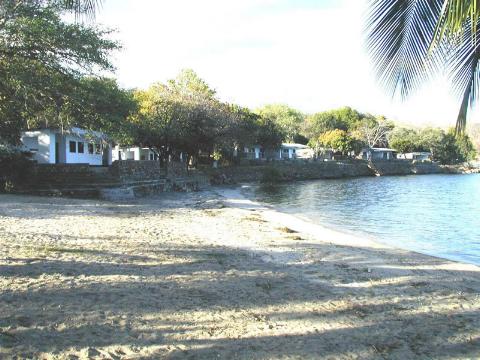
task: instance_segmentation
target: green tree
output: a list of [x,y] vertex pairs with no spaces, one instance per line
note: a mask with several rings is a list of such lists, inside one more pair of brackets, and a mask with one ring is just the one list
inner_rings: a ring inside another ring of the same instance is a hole
[[407,153],[421,150],[420,141],[418,133],[412,129],[401,128],[397,128],[390,133],[388,137],[388,142],[390,147],[395,149],[401,153]]
[[179,152],[185,153],[188,159],[197,157],[200,152],[210,154],[222,147],[223,138],[228,134],[231,121],[231,112],[229,106],[220,102],[215,96],[215,92],[208,87],[205,82],[192,71],[182,71],[176,79],[168,81],[167,84],[155,84],[145,91],[136,91],[134,96],[139,105],[139,111],[130,118],[134,134],[135,143],[148,147],[157,152],[163,160],[167,160],[170,155]]
[[428,128],[420,131],[419,134],[419,145],[423,150],[430,151],[434,160],[444,164],[455,164],[473,160],[476,154],[473,144],[468,136],[464,134],[455,134],[454,128],[445,133],[442,129]]
[[367,24],[368,34],[367,44],[375,64],[379,79],[392,94],[399,90],[402,97],[406,97],[432,75],[445,69],[449,75],[453,86],[459,95],[461,101],[456,123],[456,134],[465,132],[467,112],[469,108],[478,98],[480,67],[480,48],[478,23],[480,16],[480,7],[475,0],[379,0],[371,2]]
[[307,118],[306,123],[306,128],[305,132],[308,138],[312,139],[316,139],[325,132],[337,129],[347,131],[352,131],[359,127],[362,123],[367,123],[371,125],[377,124],[377,120],[371,115],[361,113],[349,107],[343,107],[341,108],[317,113]]
[[254,144],[258,144],[262,145],[265,149],[270,150],[275,150],[281,145],[285,135],[282,128],[273,120],[267,117],[260,116],[257,120],[256,125],[256,130],[252,139]]
[[332,150],[341,152],[343,155],[353,150],[354,146],[354,140],[346,131],[338,129],[330,130],[322,134],[319,138],[319,142],[321,146],[332,149]]
[[[59,114],[63,106],[75,98],[75,91],[79,88],[82,76],[101,70],[113,70],[108,57],[111,52],[119,47],[116,43],[105,38],[109,32],[81,23],[67,23],[62,17],[64,7],[59,6],[60,2],[54,1],[27,1],[5,0],[0,3],[0,124],[1,136],[5,141],[14,142],[18,140],[20,130],[27,128],[29,125],[42,123],[50,126],[63,124],[65,120],[51,115]],[[54,113],[50,110],[58,108]]]
[[129,131],[127,120],[129,116],[137,111],[137,103],[133,96],[133,91],[131,91],[120,88],[115,79],[100,77],[84,77],[79,81],[79,85],[72,98],[62,109],[63,117],[67,117],[71,119],[68,123],[80,127],[89,129],[102,131],[108,134],[113,139],[120,143],[130,142],[132,135]]
[[284,140],[290,142],[294,142],[299,139],[301,140],[301,130],[305,117],[301,112],[288,106],[284,104],[270,104],[256,110],[255,112],[261,116],[271,119],[281,127],[285,137]]

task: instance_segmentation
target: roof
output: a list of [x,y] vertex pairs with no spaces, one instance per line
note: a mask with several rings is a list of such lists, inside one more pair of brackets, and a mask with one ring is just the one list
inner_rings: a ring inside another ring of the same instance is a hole
[[404,154],[411,154],[426,155],[431,155],[431,152],[408,152]]
[[305,149],[309,148],[309,146],[301,144],[295,143],[282,143],[282,147],[290,148]]
[[397,150],[389,148],[372,148],[370,149],[374,151],[375,152],[398,152]]
[[67,129],[63,130],[58,128],[38,128],[29,130],[22,132],[26,134],[36,132],[42,132],[49,131],[54,133],[69,134],[81,137],[82,136],[90,137],[103,140],[108,142],[108,137],[105,133],[98,131],[84,129],[76,127],[74,127]]

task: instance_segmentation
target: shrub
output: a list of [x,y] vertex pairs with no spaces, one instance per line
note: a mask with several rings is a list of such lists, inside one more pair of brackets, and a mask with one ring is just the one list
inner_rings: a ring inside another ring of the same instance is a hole
[[28,153],[21,152],[10,147],[0,144],[0,192],[9,192],[28,182],[31,178],[33,168],[33,164]]

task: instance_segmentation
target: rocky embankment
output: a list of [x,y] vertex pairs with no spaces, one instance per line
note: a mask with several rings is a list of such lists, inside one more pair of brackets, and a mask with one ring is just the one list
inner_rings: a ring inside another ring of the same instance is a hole
[[436,163],[428,162],[419,162],[404,160],[390,160],[370,162],[361,160],[352,160],[348,161],[294,161],[253,163],[249,165],[224,167],[216,169],[204,169],[213,184],[231,184],[245,182],[261,182],[265,173],[274,169],[278,176],[278,181],[312,180],[372,176],[408,175],[435,174],[445,173],[450,174],[471,173],[480,172],[479,168],[470,167],[463,165],[453,165],[443,166]]

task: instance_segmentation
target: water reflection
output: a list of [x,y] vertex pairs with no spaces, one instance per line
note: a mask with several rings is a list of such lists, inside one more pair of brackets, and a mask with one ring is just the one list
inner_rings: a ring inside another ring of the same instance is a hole
[[332,226],[347,231],[358,232],[375,237],[380,241],[404,248],[453,259],[480,264],[480,175],[436,175],[362,178],[290,183],[268,188],[256,188],[255,197],[261,201],[272,204],[284,211],[306,217],[312,221]]

